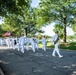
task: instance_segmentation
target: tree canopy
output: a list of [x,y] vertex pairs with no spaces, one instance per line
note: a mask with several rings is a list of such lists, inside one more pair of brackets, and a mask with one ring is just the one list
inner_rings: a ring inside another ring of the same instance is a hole
[[13,35],[16,34],[16,35],[21,34],[22,31],[23,33],[23,29],[25,31],[26,35],[29,33],[35,34],[37,32],[42,32],[41,29],[41,27],[49,24],[52,22],[55,22],[56,25],[54,30],[58,29],[60,27],[61,30],[62,28],[62,33],[64,37],[64,42],[66,42],[66,26],[68,26],[72,27],[74,31],[75,31],[76,13],[76,0],[40,0],[39,6],[36,8],[32,8],[31,5],[32,0],[0,0],[0,16],[4,17],[4,24],[1,26],[2,30],[6,30],[7,32],[7,30],[11,31]]
[[0,0],[0,16],[6,16],[11,13],[14,14],[19,14],[23,7],[23,6],[27,6],[26,7],[25,9],[29,7],[29,2],[30,4],[31,0]]
[[71,0],[73,1],[69,0],[41,0],[41,1],[39,5],[38,11],[40,11],[37,13],[41,13],[37,15],[39,15],[38,22],[40,21],[39,26],[46,25],[50,23],[51,22],[55,22],[56,24],[63,25],[64,29],[64,42],[66,42],[66,24],[68,26],[73,24],[74,23],[74,19],[76,15],[75,12],[76,14],[76,8],[75,10],[76,6],[76,0]]
[[[6,4],[4,4],[7,8],[6,7],[6,11],[3,12],[7,12],[5,14],[4,20],[4,24],[2,24],[2,29],[6,31],[10,31],[12,34],[12,35],[16,36],[14,35],[19,35],[23,33],[26,33],[27,36],[28,32],[30,34],[35,34],[37,32],[42,32],[42,30],[41,30],[37,27],[36,26],[37,22],[36,24],[36,12],[35,8],[32,8],[31,5],[31,0],[25,0],[27,1],[23,0],[20,2],[20,0],[15,0],[17,1],[11,0],[14,1],[16,4],[17,5],[13,7],[17,8],[16,7],[20,10],[17,11],[17,9],[15,13],[15,8],[14,10],[12,7],[12,10],[11,8],[9,12],[8,8],[10,8],[6,6],[8,5],[8,0]],[[12,11],[13,9],[14,11]],[[10,4],[10,1],[9,2]],[[3,15],[4,17],[4,14]]]

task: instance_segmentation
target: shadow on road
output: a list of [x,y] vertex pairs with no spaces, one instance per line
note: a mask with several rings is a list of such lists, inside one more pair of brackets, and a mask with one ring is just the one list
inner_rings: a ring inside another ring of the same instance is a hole
[[75,61],[76,57],[76,51],[71,51],[61,50],[61,52],[64,56],[63,58],[53,57],[52,57],[51,53],[52,55],[52,49],[47,49],[47,51],[43,51],[42,49],[36,50],[36,52],[31,51],[33,50],[27,51],[26,49],[24,54],[20,52],[19,52],[16,50],[8,49],[10,50],[3,49],[5,50],[1,49],[0,50],[0,66],[2,69],[5,75],[76,75],[76,59]]

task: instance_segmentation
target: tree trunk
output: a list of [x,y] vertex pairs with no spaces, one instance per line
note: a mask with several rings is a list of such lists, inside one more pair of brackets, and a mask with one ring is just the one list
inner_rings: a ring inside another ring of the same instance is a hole
[[64,41],[66,44],[66,17],[64,17]]

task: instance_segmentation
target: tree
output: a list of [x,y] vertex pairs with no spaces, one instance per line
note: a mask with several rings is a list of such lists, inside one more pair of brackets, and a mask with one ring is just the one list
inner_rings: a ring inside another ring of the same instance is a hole
[[[30,7],[31,0],[0,0],[0,18],[1,16],[4,17],[4,19],[5,21],[4,21],[5,22],[2,27],[3,29],[7,31],[7,30],[9,30],[15,34],[17,30],[18,31],[19,30],[20,32],[22,32],[20,31],[21,30],[21,20],[20,20],[20,16],[19,19],[18,18],[17,16],[19,16],[22,12],[23,9],[26,9]],[[14,19],[13,16],[15,16]],[[24,8],[24,7],[26,7]],[[20,22],[18,23],[18,22]],[[5,19],[6,18],[6,19]],[[18,25],[19,25],[19,26]],[[4,26],[4,27],[3,26]],[[17,26],[18,26],[18,27]],[[18,28],[19,27],[19,28]],[[18,34],[19,34],[19,33]]]
[[29,2],[31,2],[31,0],[0,0],[0,16],[5,16],[5,17],[9,15],[10,13],[13,14],[17,14],[15,15],[19,14],[22,9],[23,6],[26,6],[26,8],[29,7]]
[[[19,15],[13,14],[9,14],[9,16],[8,17],[4,19],[4,24],[2,26],[3,30],[9,31],[13,34],[11,35],[17,36],[23,33],[26,33],[26,37],[28,34],[34,34],[38,32],[43,32],[38,28],[36,26],[36,19],[34,18],[36,18],[35,14],[35,10],[30,7],[26,9],[25,10],[25,5],[22,9],[20,14]],[[29,4],[30,4],[30,3],[29,2]]]
[[72,24],[74,25],[71,26],[74,32],[76,33],[76,18],[74,18],[74,20]]
[[6,31],[3,30],[0,24],[0,36],[1,38]]
[[[22,23],[22,28],[25,30],[26,34],[27,37],[28,33],[30,34],[34,34],[38,32],[43,32],[35,25],[37,25],[36,18],[36,12],[35,14],[36,11],[33,7],[32,9],[30,5],[30,7],[26,9],[23,9],[21,14],[20,15]],[[24,6],[24,8],[25,8],[25,7]]]
[[1,25],[2,29],[5,31],[10,31],[14,37],[15,36],[20,35],[22,31],[21,27],[20,27],[22,23],[21,22],[17,17],[16,15],[10,15],[9,17],[4,19],[4,24]]
[[[21,29],[18,31],[25,30],[26,32],[26,36],[28,32],[29,34],[30,32],[32,33],[36,33],[36,29],[37,31],[41,31],[40,30],[36,28],[35,22],[33,18],[34,17],[33,14],[34,16],[33,12],[35,12],[31,10],[31,5],[30,7],[31,3],[31,0],[23,0],[19,1],[21,0],[15,0],[17,1],[11,0],[13,1],[7,0],[9,1],[4,1],[6,2],[2,1],[0,2],[2,7],[1,8],[1,16],[5,16],[7,18],[3,19],[6,20],[3,22],[5,22],[2,27],[3,29],[7,31],[8,30],[12,32],[13,33],[17,32],[15,31],[19,29]],[[3,10],[4,8],[4,12]]]
[[39,7],[40,6],[38,9],[39,9],[39,11],[40,15],[39,13],[38,23],[40,21],[39,25],[41,26],[41,24],[44,25],[46,25],[50,23],[51,22],[55,22],[57,24],[63,25],[64,29],[64,42],[66,42],[66,24],[68,27],[71,23],[71,26],[73,22],[75,17],[74,18],[76,11],[75,7],[76,9],[76,0],[68,1],[70,0],[41,0]]

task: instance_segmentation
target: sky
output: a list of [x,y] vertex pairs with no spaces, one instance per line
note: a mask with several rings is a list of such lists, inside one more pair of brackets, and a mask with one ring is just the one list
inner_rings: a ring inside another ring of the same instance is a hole
[[32,0],[31,6],[33,7],[37,7],[40,1],[41,0]]
[[4,23],[0,18],[0,24]]
[[42,27],[42,30],[46,32],[42,33],[45,35],[52,36],[56,33],[53,32],[54,27],[54,23],[52,23],[46,26],[47,27]]
[[[53,36],[54,36],[55,33],[53,31],[55,23],[52,23],[46,26],[47,27],[42,27],[42,31],[43,29],[45,31],[44,35]],[[68,27],[66,29],[67,35],[74,35],[74,33],[72,29]],[[60,32],[59,31],[59,33],[60,33]]]

